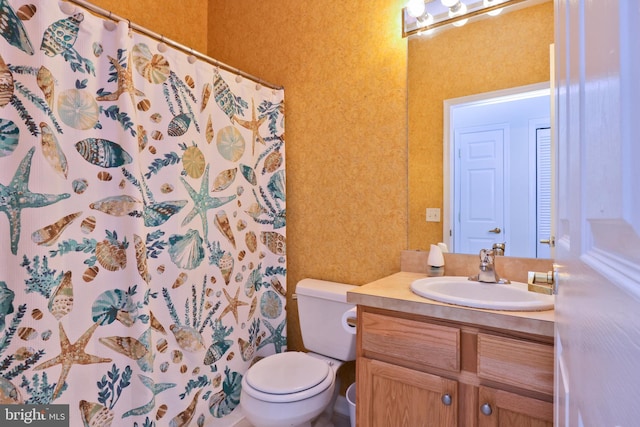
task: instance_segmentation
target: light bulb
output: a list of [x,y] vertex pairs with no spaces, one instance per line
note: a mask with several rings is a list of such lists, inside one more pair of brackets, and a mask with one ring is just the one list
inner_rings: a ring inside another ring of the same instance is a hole
[[459,0],[441,0],[442,5],[448,8],[450,8],[457,5],[459,2]]
[[464,15],[467,11],[467,6],[463,3],[459,2],[455,7],[450,8],[449,12],[448,13],[449,17],[452,18],[457,16]]
[[[455,8],[450,8],[449,12],[448,14],[450,18],[452,18],[466,14],[467,10],[467,6],[463,3],[459,3],[457,7]],[[468,19],[463,19],[452,23],[455,27],[460,27],[464,25],[468,22]]]
[[417,23],[418,27],[424,27],[433,24],[434,20],[434,19],[433,15],[432,15],[427,12],[426,12],[422,15],[417,17]]
[[409,16],[416,18],[422,16],[424,13],[426,8],[424,0],[410,0],[406,6]]

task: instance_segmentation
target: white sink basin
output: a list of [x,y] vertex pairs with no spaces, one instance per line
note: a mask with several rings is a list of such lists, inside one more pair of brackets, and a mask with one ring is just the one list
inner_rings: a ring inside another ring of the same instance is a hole
[[432,277],[415,280],[411,285],[411,290],[417,295],[441,302],[476,308],[512,311],[537,311],[550,310],[554,308],[554,296],[541,294],[528,291],[526,283],[514,282],[507,284],[486,283],[471,281],[466,277],[458,276],[446,276],[442,277]]

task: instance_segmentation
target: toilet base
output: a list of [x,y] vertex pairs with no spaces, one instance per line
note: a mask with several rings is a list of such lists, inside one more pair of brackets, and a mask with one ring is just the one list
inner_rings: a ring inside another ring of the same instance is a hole
[[[312,398],[297,402],[277,403],[260,401],[245,393],[241,393],[240,405],[243,409],[246,419],[256,427],[313,427],[313,424],[308,420],[315,420],[323,413],[332,401],[334,386],[332,385],[329,389]],[[287,417],[283,417],[286,413]]]
[[[329,414],[329,408],[328,408],[314,420],[307,422],[295,427],[348,427],[349,424],[348,415],[341,410],[339,403],[336,403],[333,411],[333,415]],[[242,407],[240,405],[234,412],[241,418],[237,422],[231,425],[231,427],[255,427],[247,418]],[[333,420],[336,416],[340,418],[339,420]]]

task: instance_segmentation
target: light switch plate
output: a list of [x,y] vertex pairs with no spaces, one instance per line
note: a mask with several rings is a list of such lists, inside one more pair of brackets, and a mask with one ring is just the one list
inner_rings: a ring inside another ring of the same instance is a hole
[[426,221],[429,222],[440,222],[440,208],[427,208],[426,211]]

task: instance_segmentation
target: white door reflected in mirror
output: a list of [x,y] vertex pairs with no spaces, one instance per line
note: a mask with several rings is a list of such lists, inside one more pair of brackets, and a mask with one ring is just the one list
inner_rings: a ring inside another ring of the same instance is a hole
[[548,83],[544,83],[444,101],[445,102],[444,181],[444,205],[443,220],[445,240],[453,252],[476,254],[483,248],[490,248],[495,243],[506,243],[505,255],[534,258],[550,258],[549,245],[540,245],[539,240],[549,238],[551,217],[550,104]]
[[491,248],[493,244],[504,240],[503,228],[505,221],[504,166],[504,149],[505,139],[509,141],[509,126],[503,123],[454,129],[454,146],[457,154],[454,160],[454,211],[459,213],[453,235],[455,251],[459,253],[477,253],[484,248]]

